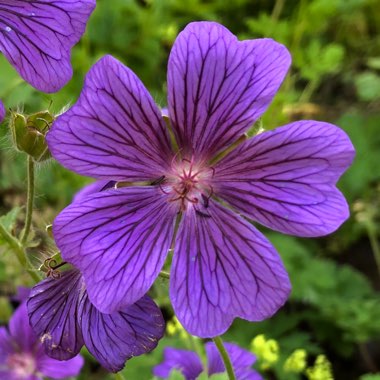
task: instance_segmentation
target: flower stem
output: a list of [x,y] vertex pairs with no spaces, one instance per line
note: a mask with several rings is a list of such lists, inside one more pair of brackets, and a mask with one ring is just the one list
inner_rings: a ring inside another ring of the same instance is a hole
[[229,380],[236,380],[236,379],[232,365],[231,361],[227,352],[223,344],[221,337],[214,337],[213,340],[215,344],[218,349],[224,363],[228,376]]
[[3,238],[5,240],[16,255],[18,260],[22,267],[26,268],[27,271],[33,279],[37,282],[41,280],[37,273],[32,269],[28,259],[24,250],[22,246],[18,240],[14,237],[0,224],[0,234]]
[[23,247],[27,241],[30,231],[32,220],[33,207],[34,199],[35,181],[34,177],[34,162],[32,157],[28,155],[28,165],[27,176],[28,180],[27,197],[27,207],[26,211],[25,224],[20,241]]
[[370,243],[373,253],[376,263],[378,272],[380,277],[380,247],[376,233],[374,229],[371,225],[367,225],[367,233]]
[[116,380],[125,380],[125,378],[123,374],[121,373],[123,372],[117,372],[119,373],[115,373],[114,376]]

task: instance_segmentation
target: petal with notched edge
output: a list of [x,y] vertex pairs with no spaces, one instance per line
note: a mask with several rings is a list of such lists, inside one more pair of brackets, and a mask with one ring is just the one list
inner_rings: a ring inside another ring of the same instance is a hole
[[101,314],[90,302],[85,295],[81,302],[79,310],[81,317],[81,322],[80,322],[85,344],[88,349],[105,368],[113,372],[119,372],[124,366],[126,361],[134,356],[138,356],[151,351],[157,346],[159,339],[161,339],[165,330],[165,323],[163,317],[159,308],[149,297],[145,296],[134,304],[123,308],[119,312],[115,312],[111,314]]
[[226,27],[214,22],[192,22],[178,36],[170,54],[168,66],[168,107],[170,117],[180,148],[204,159],[208,159],[237,140],[264,112],[272,100],[287,72],[291,61],[289,53],[284,46],[270,39],[262,39],[239,41]]
[[339,128],[331,124],[314,121],[299,121],[258,135],[243,143],[221,160],[216,166],[213,181],[215,193],[248,217],[270,228],[284,233],[307,237],[327,235],[337,229],[349,216],[348,206],[344,197],[336,187],[337,180],[350,165],[354,157],[355,151],[347,135]]
[[88,18],[94,9],[96,4],[95,0],[0,0],[0,50],[24,79],[37,89],[46,92],[55,92],[65,85],[72,76],[72,69],[70,61],[70,50],[77,43],[84,32]]
[[226,331],[236,316],[252,321],[260,321],[273,315],[287,300],[290,290],[290,283],[285,269],[278,254],[268,240],[250,224],[239,216],[210,199],[207,214],[199,214],[190,208],[183,217],[177,235],[171,273],[170,296],[176,316],[187,331],[193,335],[205,338],[219,335]]
[[80,174],[100,179],[127,181],[137,181],[154,180],[162,176],[171,161],[171,153],[169,135],[159,109],[142,83],[133,72],[111,56],[105,56],[94,65],[87,75],[84,87],[77,103],[69,110],[57,118],[47,136],[47,141],[52,154],[63,166]]
[[[62,272],[60,279],[49,278],[34,286],[28,304],[28,309],[31,323],[33,328],[44,344],[48,355],[63,360],[74,357],[84,343],[90,353],[106,368],[113,372],[121,371],[127,359],[153,350],[163,335],[165,326],[163,317],[158,307],[149,297],[145,296],[134,304],[111,314],[103,314],[92,305],[88,297],[83,277],[77,269]],[[39,367],[44,374],[49,376],[54,363],[48,360],[41,351],[38,363]],[[60,296],[67,307],[57,306]],[[73,364],[80,366],[80,359],[74,358]],[[43,369],[50,372],[43,372]]]

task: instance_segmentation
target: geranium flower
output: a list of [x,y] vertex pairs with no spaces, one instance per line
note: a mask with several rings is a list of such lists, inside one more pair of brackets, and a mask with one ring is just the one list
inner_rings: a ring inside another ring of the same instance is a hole
[[[206,371],[209,377],[215,374],[226,372],[225,367],[219,352],[213,342],[208,342],[205,346],[207,358],[207,369],[203,368],[201,360],[195,352],[179,349],[169,347],[164,349],[164,361],[153,368],[153,374],[159,378],[168,379],[172,371],[176,370],[180,371],[186,380],[195,380],[200,375]],[[232,343],[224,343],[225,348],[230,358],[231,362],[236,378],[240,380],[262,380],[262,376],[257,372],[251,368],[257,359],[253,354]]]
[[80,350],[84,344],[89,351],[99,362],[103,366],[110,371],[117,372],[121,370],[129,358],[149,352],[154,349],[164,333],[165,325],[163,317],[159,308],[149,297],[145,296],[132,305],[126,306],[119,311],[109,314],[103,314],[94,307],[89,300],[83,279],[79,271],[74,268],[60,273],[59,278],[49,277],[33,287],[27,303],[30,323],[34,331],[40,338],[48,355],[59,360],[67,360],[75,356]]
[[28,316],[25,301],[17,309],[10,320],[8,329],[4,327],[0,327],[0,378],[10,380],[36,380],[48,377],[54,379],[63,379],[68,377],[75,376],[79,374],[84,362],[82,357],[78,355],[73,355],[69,361],[63,362],[53,359],[46,355],[43,347],[38,338],[33,332],[29,324]]
[[240,41],[224,27],[214,22],[196,22],[188,25],[176,39],[168,62],[168,109],[170,125],[166,124],[151,96],[134,73],[110,56],[103,57],[89,72],[79,100],[71,109],[57,119],[47,136],[48,145],[54,157],[64,166],[78,173],[106,181],[117,181],[116,188],[108,189],[76,201],[59,214],[53,225],[55,238],[65,260],[74,264],[83,272],[91,302],[102,312],[112,312],[135,302],[147,292],[160,272],[170,248],[174,247],[170,284],[170,298],[179,321],[193,336],[210,337],[223,333],[236,317],[257,321],[270,317],[285,303],[290,291],[288,275],[275,248],[246,218],[282,232],[302,236],[321,236],[336,230],[349,215],[347,203],[335,185],[339,177],[350,164],[354,155],[354,150],[346,134],[334,125],[315,121],[300,121],[260,134],[242,143],[242,136],[267,108],[284,78],[290,64],[290,56],[286,48],[270,39]]
[[96,0],[0,0],[0,50],[21,76],[25,80],[38,90],[49,93],[57,91],[67,83],[72,77],[72,69],[70,61],[71,49],[79,40],[85,30],[87,21],[96,4]]

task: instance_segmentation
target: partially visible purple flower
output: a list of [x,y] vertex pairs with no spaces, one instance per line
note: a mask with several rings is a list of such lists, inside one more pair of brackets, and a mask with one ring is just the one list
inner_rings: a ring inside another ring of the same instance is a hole
[[30,327],[25,301],[17,309],[13,315],[9,323],[8,329],[4,327],[0,327],[0,379],[13,380],[36,380],[48,377],[54,379],[63,379],[72,376],[78,375],[83,365],[84,361],[80,355],[73,355],[71,359],[65,362],[58,361],[46,355],[43,346]]
[[[179,321],[193,336],[210,337],[222,334],[237,316],[255,322],[271,317],[286,301],[291,288],[288,276],[279,255],[267,239],[248,220],[253,220],[275,230],[299,236],[323,236],[335,230],[349,217],[348,205],[336,186],[337,180],[353,161],[354,149],[347,135],[333,124],[315,121],[300,121],[260,134],[242,142],[245,133],[267,108],[284,78],[290,64],[290,54],[284,46],[270,39],[240,41],[224,27],[214,22],[196,22],[188,25],[176,39],[168,63],[168,120],[164,120],[160,111],[144,86],[134,73],[110,56],[104,57],[89,71],[79,100],[69,111],[57,118],[47,136],[48,145],[54,157],[67,168],[103,181],[119,181],[121,186],[81,197],[57,216],[53,227],[55,239],[64,259],[80,268],[86,281],[89,297],[96,307],[103,312],[113,312],[135,302],[148,291],[158,275],[174,241],[170,286],[170,298]],[[166,121],[170,124],[176,143],[172,144]],[[179,226],[175,237],[175,224],[179,220]]]
[[[160,364],[154,367],[153,372],[154,375],[165,379],[169,378],[172,370],[177,370],[182,373],[186,380],[196,380],[200,374],[207,370],[209,378],[214,374],[226,372],[225,367],[220,354],[213,342],[209,342],[205,344],[207,359],[207,369],[203,368],[202,362],[197,354],[191,351],[172,348],[169,347],[164,349],[164,361]],[[232,343],[225,343],[225,348],[230,358],[237,380],[262,380],[262,376],[251,367],[256,362],[256,357],[251,353]]]
[[127,359],[149,352],[155,348],[159,340],[164,334],[165,325],[164,320],[159,308],[149,297],[145,296],[134,304],[126,307],[119,311],[109,314],[103,314],[96,309],[89,300],[83,278],[77,269],[72,269],[61,273],[61,277],[57,279],[47,278],[33,287],[30,297],[27,303],[31,326],[42,342],[48,355],[59,360],[67,360],[76,355],[84,344],[100,364],[110,371],[117,372],[123,368]]
[[0,100],[0,123],[2,122],[5,116],[6,112],[5,108],[2,102]]
[[37,89],[46,92],[56,92],[67,83],[72,76],[72,69],[70,61],[72,47],[77,43],[84,32],[88,18],[96,6],[96,0],[0,0],[0,50],[23,78]]
[[31,289],[28,287],[22,286],[18,286],[17,289],[17,294],[12,297],[12,301],[15,301],[21,303],[27,300],[30,294]]

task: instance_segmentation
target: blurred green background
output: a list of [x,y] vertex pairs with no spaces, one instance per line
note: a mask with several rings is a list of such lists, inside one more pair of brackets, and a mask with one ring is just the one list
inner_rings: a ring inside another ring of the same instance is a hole
[[[289,302],[275,317],[262,323],[235,322],[226,338],[248,348],[252,338],[259,334],[276,339],[280,347],[280,360],[263,373],[267,379],[296,379],[301,377],[283,372],[283,362],[294,349],[303,348],[309,353],[310,365],[317,354],[324,353],[332,362],[335,379],[380,379],[380,375],[376,376],[362,375],[380,371],[380,268],[376,265],[375,254],[379,254],[380,220],[380,0],[317,0],[309,1],[279,0],[275,1],[259,0],[98,0],[96,9],[89,22],[86,34],[73,51],[72,61],[75,74],[70,83],[57,94],[47,95],[38,92],[23,82],[4,58],[0,55],[0,97],[8,108],[24,110],[27,114],[48,108],[56,113],[75,101],[81,89],[84,75],[95,61],[105,54],[112,54],[134,70],[143,81],[159,105],[166,105],[166,65],[171,46],[176,36],[188,22],[196,20],[214,20],[222,23],[241,39],[271,37],[288,46],[293,58],[292,68],[270,108],[263,118],[263,127],[270,129],[293,120],[309,118],[334,122],[349,134],[357,150],[355,162],[339,183],[351,206],[351,218],[338,232],[325,238],[313,239],[298,239],[263,230],[282,255],[293,284],[293,291]],[[51,222],[60,209],[69,203],[74,193],[89,180],[75,175],[52,161],[38,167],[35,226],[42,229]],[[0,215],[25,204],[25,157],[13,151],[7,125],[3,123],[0,129]],[[14,292],[17,285],[30,283],[12,257],[0,246],[0,287],[3,295],[0,299],[0,320],[5,323],[10,313],[5,297]],[[151,379],[151,366],[161,361],[162,349],[168,344],[185,348],[186,344],[179,334],[164,339],[154,353],[129,361],[124,374],[130,379]],[[168,319],[173,315],[167,297],[167,284],[161,280],[153,289]],[[94,362],[89,362],[81,379],[104,379],[106,375]],[[36,234],[36,251],[46,253],[50,249],[42,232]],[[15,230],[19,228],[17,216],[10,222]]]

